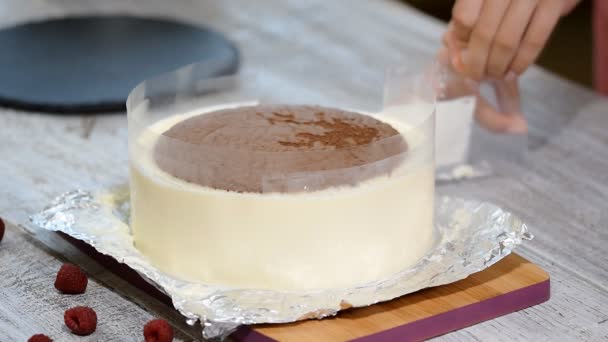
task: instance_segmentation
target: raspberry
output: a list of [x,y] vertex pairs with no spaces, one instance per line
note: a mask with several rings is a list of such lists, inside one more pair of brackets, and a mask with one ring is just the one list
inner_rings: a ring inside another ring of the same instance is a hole
[[144,327],[144,337],[146,342],[171,342],[173,339],[173,330],[166,320],[159,319],[155,319],[148,322]]
[[2,219],[0,217],[0,243],[2,240],[4,235],[5,229],[5,225]]
[[27,342],[52,342],[52,339],[51,339],[47,336],[43,334],[37,334],[30,337]]
[[78,266],[71,264],[67,263],[62,265],[58,273],[54,284],[55,288],[62,292],[66,294],[81,294],[85,292],[87,286],[88,280],[87,276]]
[[82,336],[90,335],[92,333],[96,330],[97,320],[97,316],[94,310],[88,307],[76,307],[66,310],[64,314],[64,321],[66,325],[74,334]]

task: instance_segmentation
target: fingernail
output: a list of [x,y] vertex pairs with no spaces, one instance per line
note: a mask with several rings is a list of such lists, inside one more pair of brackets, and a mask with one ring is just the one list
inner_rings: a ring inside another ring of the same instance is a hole
[[528,131],[528,127],[527,122],[523,116],[524,115],[518,114],[517,115],[507,129],[507,133],[514,134],[526,134]]
[[464,59],[465,55],[464,49],[463,51],[462,49],[461,51],[455,54],[451,57],[452,64],[455,70],[460,73],[465,74],[466,72],[466,64]]

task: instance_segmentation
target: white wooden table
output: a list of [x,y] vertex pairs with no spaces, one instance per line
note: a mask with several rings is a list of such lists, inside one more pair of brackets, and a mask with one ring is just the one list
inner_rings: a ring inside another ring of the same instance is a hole
[[[498,175],[489,178],[438,187],[441,193],[487,199],[511,209],[527,220],[537,237],[518,251],[547,270],[552,276],[552,299],[546,303],[440,337],[444,341],[494,340],[499,341],[530,341],[599,340],[608,339],[608,167],[608,103],[584,89],[538,69],[532,69],[523,79],[524,106],[531,122],[532,150],[524,163],[503,163]],[[251,1],[143,1],[42,0],[36,1],[7,0],[0,3],[0,26],[6,26],[31,19],[86,13],[134,13],[140,15],[176,17],[189,22],[206,24],[226,34],[240,46],[247,67],[254,68],[282,56],[276,69],[289,68],[289,59],[321,68],[347,70],[364,75],[373,67],[394,63],[404,58],[412,65],[419,65],[435,54],[444,25],[398,3],[386,0],[325,1],[275,0]],[[153,317],[164,317],[177,327],[179,340],[199,339],[199,331],[184,324],[180,316],[110,273],[54,234],[38,232],[34,237],[21,228],[10,225],[0,248],[0,341],[24,341],[35,332],[47,333],[59,341],[141,341],[143,324]],[[0,108],[0,215],[11,223],[27,226],[27,217],[61,192],[77,188],[93,189],[124,183],[127,179],[126,122],[124,115],[63,117]],[[66,259],[81,265],[93,276],[87,294],[74,297],[59,296],[51,287],[55,272]],[[75,304],[94,305],[100,317],[98,332],[87,338],[74,338],[63,326],[62,311]]]

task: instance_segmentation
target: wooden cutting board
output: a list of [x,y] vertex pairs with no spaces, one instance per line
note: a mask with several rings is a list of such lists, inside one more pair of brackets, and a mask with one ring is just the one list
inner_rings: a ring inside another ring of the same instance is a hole
[[[491,267],[452,284],[426,289],[386,302],[362,308],[350,309],[339,313],[337,317],[286,324],[243,327],[230,337],[235,340],[245,342],[288,341],[357,341],[361,342],[412,341],[424,340],[545,302],[550,298],[550,277],[542,268],[516,254],[511,254]],[[92,247],[80,241],[61,234],[66,239],[115,273],[147,293],[170,305],[170,299],[144,280],[133,270],[110,257],[99,253]]]
[[363,308],[352,309],[341,312],[335,317],[322,320],[313,320],[281,325],[261,325],[242,328],[232,336],[238,341],[256,342],[269,341],[348,341],[353,340],[363,342],[398,341],[412,341],[423,340],[529,307],[547,301],[550,296],[550,276],[541,268],[516,254],[512,254],[489,268],[455,283],[427,289],[386,302]]

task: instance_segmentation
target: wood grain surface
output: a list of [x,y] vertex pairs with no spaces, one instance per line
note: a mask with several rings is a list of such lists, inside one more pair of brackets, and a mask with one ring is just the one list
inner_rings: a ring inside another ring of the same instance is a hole
[[[511,209],[526,219],[537,238],[519,251],[549,272],[552,279],[552,299],[547,303],[440,337],[443,341],[596,341],[608,338],[608,255],[605,251],[608,238],[608,103],[585,89],[534,67],[523,78],[524,107],[531,124],[530,152],[522,163],[501,163],[496,175],[483,179],[440,186],[439,193],[487,199]],[[240,46],[246,68],[253,69],[271,65],[276,72],[270,75],[277,88],[290,87],[295,92],[296,79],[287,76],[295,66],[323,73],[336,70],[355,74],[371,83],[378,68],[401,61],[416,67],[432,58],[439,45],[442,24],[396,2],[386,0],[324,1],[320,0],[200,1],[189,0],[173,1],[148,0],[122,1],[32,1],[8,0],[0,3],[0,27],[47,17],[97,13],[129,13],[146,16],[167,16],[210,26],[226,34]],[[77,188],[94,189],[124,183],[127,179],[126,121],[123,114],[112,115],[59,117],[46,114],[0,109],[0,215],[11,222],[28,227],[27,217],[61,192]],[[21,340],[35,329],[57,331],[56,311],[68,304],[51,291],[27,291],[26,279],[48,278],[62,259],[83,265],[98,280],[91,286],[97,295],[93,300],[104,317],[115,315],[117,321],[105,326],[99,340],[139,340],[139,332],[130,332],[153,315],[167,317],[193,339],[199,336],[170,311],[110,274],[54,234],[36,232],[35,238],[22,236],[18,229],[10,228],[7,243],[0,244],[0,341]],[[343,86],[354,97],[361,97],[367,88],[364,82]],[[11,279],[17,279],[17,290],[6,290]],[[12,240],[21,243],[24,247],[7,247]],[[47,262],[48,268],[34,266]],[[27,310],[17,307],[26,303]],[[52,309],[47,305],[58,301]]]
[[[549,280],[549,275],[540,268],[516,254],[512,254],[488,269],[457,282],[448,285],[427,289],[401,297],[392,301],[367,307],[348,310],[341,313],[336,317],[322,320],[312,320],[281,325],[263,325],[254,327],[254,331],[278,341],[339,341],[352,340],[377,334],[404,325],[431,317],[443,314],[499,296],[508,294]],[[531,297],[528,306],[543,299]],[[444,327],[439,327],[434,331],[440,331]],[[429,332],[420,332],[421,336]],[[502,309],[496,307],[497,312]]]

